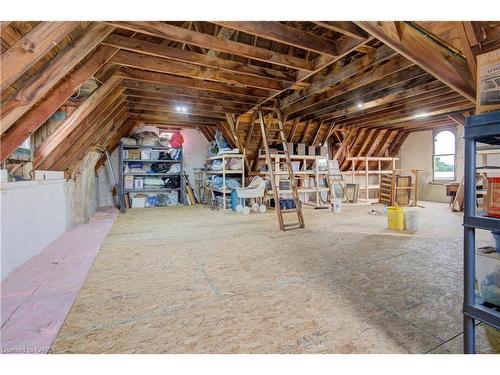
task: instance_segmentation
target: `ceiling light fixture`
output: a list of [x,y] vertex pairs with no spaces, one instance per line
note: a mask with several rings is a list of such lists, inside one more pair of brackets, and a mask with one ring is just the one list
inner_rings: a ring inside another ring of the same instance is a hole
[[359,109],[363,108],[363,103],[358,103],[357,106]]
[[428,116],[428,113],[420,113],[413,116],[416,118],[423,118]]

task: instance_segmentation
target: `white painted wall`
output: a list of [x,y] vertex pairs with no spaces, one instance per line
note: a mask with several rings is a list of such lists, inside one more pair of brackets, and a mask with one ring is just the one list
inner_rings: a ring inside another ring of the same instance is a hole
[[[436,183],[432,181],[433,157],[433,144],[434,140],[432,131],[412,132],[403,144],[399,154],[400,159],[398,167],[404,169],[421,169],[425,171],[419,174],[419,189],[420,187],[419,199],[423,200],[441,202],[449,202],[450,198],[446,196],[446,190],[445,183]],[[463,129],[462,125],[455,128],[456,142],[456,169],[455,176],[456,182],[460,182],[463,178],[464,152]]]
[[63,180],[27,181],[0,183],[1,201],[1,220],[0,224],[1,232],[0,250],[1,256],[1,276],[2,280],[11,272],[32,257],[38,254],[50,243],[76,224],[85,223],[94,215],[97,206],[94,167],[96,162],[100,155],[96,152],[89,152],[82,161],[79,172],[74,180],[67,181]]
[[181,133],[184,139],[184,167],[189,178],[191,185],[195,188],[195,182],[193,168],[200,168],[204,167],[207,155],[208,155],[208,141],[200,131],[193,129],[186,129],[181,131]]
[[1,250],[1,276],[2,280],[12,271],[32,257],[38,254],[49,244],[65,232],[72,223],[72,212],[67,203],[67,194],[72,183],[60,180],[52,181],[28,181],[4,183],[0,184],[1,198]]

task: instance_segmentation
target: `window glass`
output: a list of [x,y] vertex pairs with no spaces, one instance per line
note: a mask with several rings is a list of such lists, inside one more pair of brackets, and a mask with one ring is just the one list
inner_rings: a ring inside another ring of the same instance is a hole
[[434,139],[434,147],[433,166],[434,180],[441,181],[449,181],[455,179],[455,136],[453,132],[447,130],[437,133]]

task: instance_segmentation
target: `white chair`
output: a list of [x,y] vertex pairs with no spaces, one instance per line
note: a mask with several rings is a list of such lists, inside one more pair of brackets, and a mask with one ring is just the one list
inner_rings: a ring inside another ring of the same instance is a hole
[[251,209],[262,213],[266,212],[267,209],[263,201],[266,185],[266,180],[258,176],[255,176],[247,187],[243,188],[237,188],[236,191],[239,202],[236,207],[236,211],[240,213],[246,214],[250,214],[250,207],[245,206],[245,199],[255,199],[257,202],[253,203]]

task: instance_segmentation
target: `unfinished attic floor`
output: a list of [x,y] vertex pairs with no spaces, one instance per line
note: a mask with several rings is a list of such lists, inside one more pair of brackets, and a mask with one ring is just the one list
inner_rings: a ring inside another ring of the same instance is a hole
[[[371,216],[368,211],[379,206],[344,206],[342,214],[334,214],[326,210],[305,209],[306,229],[283,232],[278,231],[274,212],[244,216],[230,212],[214,211],[201,206],[130,210],[116,220],[53,346],[53,352],[96,353],[462,353],[462,215],[450,213],[447,204],[424,202],[426,209],[419,209],[420,231],[411,237],[386,233],[386,216]],[[484,326],[478,326],[478,352],[492,352],[484,336]],[[493,244],[488,232],[478,234],[478,245]]]

